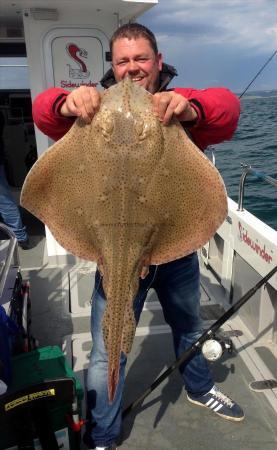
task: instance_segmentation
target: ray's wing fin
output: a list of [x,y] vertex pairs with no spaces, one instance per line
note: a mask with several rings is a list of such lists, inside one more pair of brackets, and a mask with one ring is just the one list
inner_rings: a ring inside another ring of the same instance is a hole
[[89,140],[92,130],[93,124],[85,125],[78,119],[66,135],[47,150],[37,161],[25,179],[21,195],[21,205],[46,224],[56,239],[65,249],[82,258],[90,260],[97,260],[99,253],[97,240],[93,225],[93,218],[95,214],[95,204],[90,194],[93,190],[96,171],[94,160],[95,156],[89,145]]
[[224,183],[218,171],[210,161],[186,135],[180,124],[176,122],[167,127],[163,126],[164,150],[160,168],[157,172],[155,185],[162,193],[157,200],[156,209],[162,211],[161,222],[159,232],[159,236],[151,257],[151,264],[159,264],[171,261],[187,255],[198,249],[208,241],[215,233],[226,217],[227,213],[227,197]]

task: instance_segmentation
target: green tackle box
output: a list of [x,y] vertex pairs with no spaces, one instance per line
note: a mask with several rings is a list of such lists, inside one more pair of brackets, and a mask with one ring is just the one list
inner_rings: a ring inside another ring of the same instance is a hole
[[[77,411],[80,415],[83,395],[83,390],[81,384],[68,364],[63,353],[58,346],[48,346],[29,352],[18,355],[12,358],[12,381],[6,393],[0,396],[0,450],[12,449],[16,449],[16,439],[13,425],[17,419],[24,422],[24,418],[32,408],[38,399],[43,406],[47,405],[51,427],[55,432],[59,444],[65,449],[74,450],[78,450],[79,444],[80,433],[73,432],[69,426],[66,416],[72,412],[72,403],[69,399],[73,392],[77,407]],[[34,435],[35,443],[35,449],[41,448]],[[19,412],[18,418],[16,417]]]

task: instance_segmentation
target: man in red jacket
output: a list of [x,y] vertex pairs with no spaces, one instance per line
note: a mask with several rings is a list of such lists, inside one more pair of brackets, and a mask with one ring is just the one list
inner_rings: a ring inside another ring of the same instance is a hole
[[[136,83],[153,94],[153,112],[164,125],[168,125],[173,117],[177,117],[194,142],[203,150],[209,145],[221,142],[232,137],[238,122],[240,108],[238,99],[229,91],[223,88],[213,88],[202,90],[179,88],[165,91],[166,87],[176,73],[174,68],[163,63],[162,56],[158,51],[156,41],[152,32],[140,24],[127,24],[119,28],[114,34],[111,41],[112,68],[100,82],[106,88],[128,76]],[[155,289],[164,312],[165,319],[172,329],[175,352],[177,357],[194,342],[198,339],[201,333],[201,321],[199,316],[200,286],[199,268],[197,253],[157,267],[151,266],[142,273],[138,292],[134,302],[135,317],[138,322],[149,287]],[[124,383],[124,371],[127,358],[122,354],[120,370],[120,377],[113,403],[109,405],[107,387],[107,356],[102,335],[101,322],[106,302],[100,273],[97,269],[96,275],[95,288],[92,298],[92,314],[91,325],[93,344],[87,379],[89,421],[85,437],[85,441],[90,448],[115,449],[115,442],[119,435],[121,426],[121,402]],[[101,104],[101,95],[96,88],[82,86],[70,92],[57,88],[52,88],[39,95],[34,102],[33,114],[36,125],[46,134],[55,140],[61,138],[69,129],[78,115],[89,124]],[[180,368],[188,400],[196,405],[205,406],[224,418],[235,421],[243,420],[244,414],[240,407],[215,386],[206,361],[200,351],[190,362]]]

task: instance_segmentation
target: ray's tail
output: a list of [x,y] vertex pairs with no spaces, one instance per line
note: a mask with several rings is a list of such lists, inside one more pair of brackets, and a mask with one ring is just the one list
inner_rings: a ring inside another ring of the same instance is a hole
[[107,306],[103,317],[102,326],[105,345],[108,355],[108,394],[109,402],[112,403],[115,397],[119,380],[120,360],[122,351],[126,355],[130,352],[135,334],[136,326],[133,309],[133,304],[134,292],[127,291],[128,297],[127,299],[125,290],[125,295],[117,297],[113,296],[111,300],[107,295]]
[[118,360],[115,365],[109,363],[108,368],[108,393],[109,403],[111,404],[115,398],[116,390],[119,380],[119,368],[120,364]]

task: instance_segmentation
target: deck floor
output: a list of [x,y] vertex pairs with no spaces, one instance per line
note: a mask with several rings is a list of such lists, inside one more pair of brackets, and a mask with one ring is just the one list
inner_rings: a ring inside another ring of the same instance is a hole
[[[226,354],[217,362],[211,365],[216,384],[241,405],[245,412],[245,420],[238,423],[225,420],[206,409],[191,404],[187,401],[178,370],[167,379],[137,408],[124,419],[121,441],[117,444],[119,448],[137,450],[183,450],[188,449],[239,450],[272,450],[277,448],[277,389],[271,389],[266,392],[253,392],[249,387],[249,383],[257,378],[258,368],[254,369],[253,356],[249,350],[251,346],[251,339],[237,317],[226,324],[225,330],[239,329],[245,339],[234,339],[235,348],[232,354]],[[74,279],[78,281],[78,288],[74,290],[75,294],[70,296],[69,291],[72,287],[72,278],[68,273],[74,269],[66,266],[62,267],[45,266],[43,262],[44,240],[43,236],[33,236],[33,249],[26,251],[20,250],[21,269],[24,279],[30,279],[32,308],[32,330],[40,345],[60,345],[65,349],[67,356],[80,380],[84,383],[91,344],[90,335],[89,302],[91,290],[91,270],[84,271],[84,266]],[[124,396],[124,406],[128,405],[150,385],[156,377],[174,361],[171,335],[165,324],[154,293],[150,291],[147,306],[143,312],[131,354],[128,360],[126,382]],[[201,310],[206,328],[222,313],[223,307],[204,289],[202,293],[202,303]],[[262,364],[270,374],[274,371],[275,353],[269,347],[262,351],[262,346],[255,342],[260,349]],[[213,279],[213,290],[220,292],[220,286],[216,286]],[[202,276],[207,280],[207,273]]]

